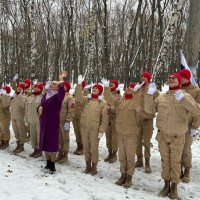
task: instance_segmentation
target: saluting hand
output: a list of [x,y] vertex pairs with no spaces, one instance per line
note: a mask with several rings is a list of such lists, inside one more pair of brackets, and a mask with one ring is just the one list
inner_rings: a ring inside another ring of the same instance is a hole
[[154,83],[150,83],[149,86],[147,94],[152,95],[156,92],[157,88],[156,89],[156,84]]
[[174,95],[175,95],[176,100],[180,101],[184,96],[183,92],[181,90],[177,90]]
[[15,74],[14,79],[13,77],[13,81],[16,81],[18,78],[19,77],[18,74]]
[[63,71],[59,73],[59,81],[63,81],[64,77],[66,77],[68,73],[66,72],[68,71]]
[[104,86],[105,87],[109,87],[109,85],[110,81],[106,79],[103,78],[101,81]]
[[82,84],[83,80],[84,82],[84,77],[81,75],[79,75],[78,78],[78,84]]
[[137,83],[135,87],[134,86],[134,91],[138,91],[144,84],[145,82],[140,83],[142,84]]

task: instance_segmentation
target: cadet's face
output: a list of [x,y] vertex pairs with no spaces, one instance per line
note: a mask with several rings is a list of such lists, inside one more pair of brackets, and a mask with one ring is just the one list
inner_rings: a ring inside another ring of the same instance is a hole
[[110,88],[115,88],[116,87],[114,83],[112,82],[110,82],[109,85]]
[[50,86],[49,89],[52,90],[58,90],[58,83],[57,83],[53,81]]
[[126,92],[125,90],[126,94],[127,94],[131,95],[133,92],[133,88],[129,86],[126,88]]
[[21,87],[17,87],[17,92],[21,92],[22,88]]
[[188,83],[189,81],[189,80],[182,77],[182,84]]
[[92,90],[92,94],[95,95],[99,95],[99,89],[97,87],[93,87]]
[[148,79],[146,77],[142,76],[141,77],[141,82],[143,82],[148,83]]
[[40,88],[36,87],[34,87],[34,92],[41,92]]
[[175,87],[179,85],[178,78],[177,80],[176,76],[169,76],[168,79],[168,83],[169,87]]

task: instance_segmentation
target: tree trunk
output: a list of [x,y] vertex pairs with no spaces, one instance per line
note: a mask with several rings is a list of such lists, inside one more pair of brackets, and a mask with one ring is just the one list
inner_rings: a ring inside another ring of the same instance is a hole
[[30,33],[31,31],[30,36],[31,36],[30,41],[30,48],[31,48],[30,52],[31,52],[30,59],[31,69],[30,68],[31,78],[32,82],[35,78],[35,66],[36,68],[35,64],[36,52],[35,43],[36,39],[35,32],[35,2],[36,1],[32,0],[31,5],[31,26]]
[[169,22],[168,26],[165,32],[164,37],[161,48],[160,49],[156,62],[153,72],[153,78],[155,79],[156,76],[160,68],[165,67],[166,63],[166,61],[169,49],[169,46],[172,44],[174,35],[176,33],[177,23],[181,16],[182,9],[185,2],[185,0],[177,0],[177,4],[174,5],[174,9],[172,13],[171,18]]
[[197,63],[199,56],[200,35],[200,1],[198,0],[190,0],[189,14],[189,18],[187,32],[187,42],[186,46],[187,48],[187,52],[186,56],[188,65],[191,66],[195,66]]

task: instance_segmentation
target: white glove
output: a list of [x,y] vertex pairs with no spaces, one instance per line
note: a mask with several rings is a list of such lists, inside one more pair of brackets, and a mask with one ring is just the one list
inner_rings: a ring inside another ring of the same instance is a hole
[[41,98],[42,97],[38,96],[36,98],[36,103],[40,103],[41,102]]
[[103,95],[99,95],[98,98],[99,101],[102,101],[104,99]]
[[154,83],[150,83],[149,86],[147,94],[152,95],[156,92],[157,88],[156,89],[156,84]]
[[14,94],[10,94],[10,97],[14,98],[15,96],[16,98],[16,93],[12,93]]
[[16,81],[18,78],[19,77],[18,74],[15,74],[14,79],[13,77],[13,81]]
[[103,135],[103,133],[99,133],[98,136],[99,140]]
[[78,78],[78,84],[82,84],[83,80],[84,82],[84,77],[81,75],[79,75]]
[[91,99],[93,97],[91,96],[93,95],[89,94],[87,95],[88,99]]
[[133,90],[136,91],[137,91],[143,86],[145,82],[140,83],[142,84],[137,83]]
[[5,95],[7,94],[6,90],[2,89],[0,89],[0,94]]
[[22,96],[23,92],[23,89],[21,89],[21,91],[19,95],[17,96]]
[[104,86],[105,87],[109,87],[109,85],[110,81],[106,79],[103,78],[101,81]]
[[51,81],[47,81],[45,85],[45,89],[49,89],[50,84],[51,86]]
[[25,122],[25,126],[27,127],[29,125],[28,122]]
[[88,89],[92,88],[93,84],[93,83],[86,85],[85,88]]
[[183,92],[181,90],[177,90],[174,95],[175,95],[176,100],[180,101],[184,96]]
[[33,85],[35,85],[39,82],[37,81],[39,80],[35,79],[34,78]]
[[196,129],[190,129],[190,135],[191,137],[195,137],[196,135]]
[[65,122],[64,126],[64,130],[69,130],[70,128],[70,122]]

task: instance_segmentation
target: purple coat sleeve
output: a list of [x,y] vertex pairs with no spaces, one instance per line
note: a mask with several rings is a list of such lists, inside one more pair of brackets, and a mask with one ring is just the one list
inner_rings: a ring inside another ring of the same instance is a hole
[[62,102],[64,98],[65,94],[65,90],[63,84],[59,86],[58,92],[57,96],[58,100]]

